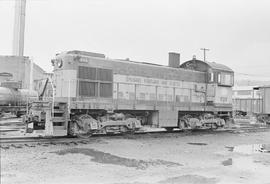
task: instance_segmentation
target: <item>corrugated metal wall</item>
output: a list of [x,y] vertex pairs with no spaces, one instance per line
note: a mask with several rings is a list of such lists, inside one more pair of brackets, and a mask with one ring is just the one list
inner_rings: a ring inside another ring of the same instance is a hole
[[239,111],[243,111],[249,113],[262,113],[262,99],[234,99],[233,102],[233,109]]

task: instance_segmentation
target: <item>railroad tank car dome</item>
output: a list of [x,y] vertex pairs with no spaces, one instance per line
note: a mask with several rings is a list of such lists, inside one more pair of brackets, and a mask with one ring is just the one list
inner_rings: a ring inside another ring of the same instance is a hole
[[208,69],[224,71],[228,72],[233,73],[233,70],[230,68],[224,65],[219,63],[203,61],[195,59],[187,61],[180,65],[180,68],[188,69],[197,71],[206,72],[210,70]]

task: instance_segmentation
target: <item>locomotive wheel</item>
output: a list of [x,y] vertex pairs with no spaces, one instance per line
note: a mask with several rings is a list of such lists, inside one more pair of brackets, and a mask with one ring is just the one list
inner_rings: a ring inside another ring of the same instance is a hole
[[75,135],[76,137],[75,133],[76,129],[75,131],[76,126],[75,128],[75,122],[68,122],[68,136],[74,137]]
[[218,128],[218,125],[214,123],[212,124],[211,125],[211,130],[214,130]]
[[74,135],[78,137],[79,138],[87,139],[91,137],[92,136],[92,132],[88,132],[80,131],[78,126],[77,123],[74,123],[74,130],[73,128],[74,132]]
[[90,125],[84,122],[84,118],[88,118],[88,115],[83,115],[79,116],[75,116],[73,121],[68,125],[70,125],[69,128],[69,135],[74,136],[76,136],[80,138],[86,139],[92,136],[92,131],[89,129],[91,128]]
[[135,134],[136,130],[135,127],[133,130],[132,128],[129,132],[129,134]]
[[77,136],[78,138],[87,139],[91,137],[92,135],[92,133],[90,132],[86,133],[81,133],[77,134]]

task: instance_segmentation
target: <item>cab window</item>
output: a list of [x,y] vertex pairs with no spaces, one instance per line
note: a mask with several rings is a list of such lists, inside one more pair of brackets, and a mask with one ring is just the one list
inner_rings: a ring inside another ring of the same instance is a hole
[[208,74],[208,82],[210,83],[214,82],[214,74],[215,73],[211,72],[209,73]]
[[233,75],[231,73],[227,73],[221,72],[222,73],[218,73],[218,84],[220,85],[233,86],[234,82]]

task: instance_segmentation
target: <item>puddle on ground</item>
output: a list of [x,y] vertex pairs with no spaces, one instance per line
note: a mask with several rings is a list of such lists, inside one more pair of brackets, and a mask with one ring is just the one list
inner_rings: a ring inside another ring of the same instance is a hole
[[225,146],[226,149],[227,147],[228,151],[231,151],[232,152],[234,148],[235,147]]
[[[203,176],[195,175],[181,175],[183,176],[171,177],[167,178],[164,180],[160,180],[162,181],[155,182],[155,184],[214,184],[218,182],[218,179],[214,178],[208,178]],[[152,183],[144,182],[133,182],[131,183],[114,183],[117,184],[154,184],[151,182]]]
[[177,177],[168,178],[165,180],[161,180],[163,181],[158,182],[158,184],[175,184],[179,183],[192,184],[201,184],[199,183],[208,184],[214,184],[218,182],[219,181],[215,178],[208,178],[203,176],[195,175],[184,175]]
[[84,154],[82,155],[92,156],[91,161],[104,164],[111,164],[116,165],[129,167],[133,167],[137,169],[145,169],[149,167],[150,166],[156,166],[161,165],[169,167],[178,166],[183,166],[183,165],[178,163],[157,159],[159,160],[151,160],[147,161],[143,160],[132,159],[121,157],[100,151],[94,150],[95,149],[79,148],[71,148],[73,149],[68,149],[55,152],[52,152],[59,155],[72,154]]
[[232,158],[230,158],[221,162],[222,165],[224,166],[228,166],[239,169],[245,171],[250,171],[254,172],[255,170],[259,175],[259,173],[269,175],[270,165],[270,161],[266,158],[259,158],[255,159],[252,157],[248,157],[244,156],[246,157]]
[[188,143],[187,144],[193,145],[204,146],[209,144],[206,143]]
[[[218,179],[214,178],[209,178],[202,176],[189,174],[187,175],[178,176],[174,177],[167,178],[164,180],[160,180],[162,181],[155,182],[155,184],[175,184],[179,183],[192,184],[201,184],[199,183],[208,184],[214,184],[218,182]],[[117,184],[154,184],[151,182],[152,183],[144,182],[133,182],[131,183],[114,183]]]
[[229,151],[245,154],[263,153],[270,153],[270,144],[255,144],[251,145],[241,145],[233,147],[225,147],[229,149]]
[[224,166],[227,166],[232,165],[233,161],[232,163],[232,158],[230,158],[222,162],[223,167]]
[[267,156],[265,155],[261,155],[260,157],[256,157],[253,155],[260,153],[270,153],[270,144],[254,144],[250,145],[241,145],[233,147],[226,147],[229,151],[246,155],[236,158],[230,158],[221,162],[222,166],[229,166],[236,167],[242,170],[245,170],[258,169],[262,171],[269,171],[270,169],[270,162]]

